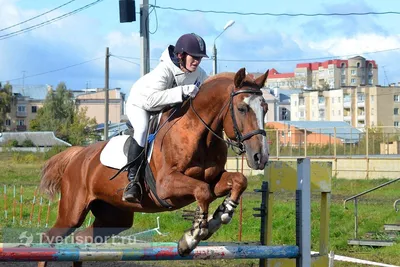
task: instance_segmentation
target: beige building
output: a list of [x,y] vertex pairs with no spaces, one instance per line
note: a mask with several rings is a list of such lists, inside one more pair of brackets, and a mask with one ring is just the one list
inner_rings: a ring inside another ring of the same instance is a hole
[[344,87],[340,89],[321,91],[304,91],[301,93],[291,95],[291,120],[296,121],[344,121],[355,127],[393,126],[400,127],[400,87],[392,86],[387,87],[379,86],[358,86],[356,87]]
[[[23,95],[20,93],[14,93],[13,96],[14,96],[10,111],[6,114],[6,118],[4,122],[6,131],[25,131],[29,130],[30,121],[36,117],[38,109],[42,107],[48,90],[51,90],[51,87],[43,87],[32,90],[32,97]],[[103,90],[97,88],[95,89],[88,89],[76,91],[73,91],[75,102],[78,108],[87,108],[86,116],[90,118],[95,118],[98,123],[104,123],[105,119],[105,94]],[[120,88],[118,88],[109,90],[109,121],[112,123],[119,123],[125,111],[125,94],[120,91]],[[24,92],[28,95],[31,93],[27,87]]]
[[367,60],[363,57],[357,56],[346,60],[337,59],[324,61],[325,62],[303,63],[297,64],[294,72],[288,73],[279,73],[276,69],[271,69],[267,81],[267,87],[272,88],[278,87],[282,89],[303,88],[313,89],[324,88],[324,87],[333,89],[345,86],[372,85],[378,85],[378,66],[374,60]]
[[[97,90],[94,92],[80,94],[75,96],[75,102],[78,108],[87,108],[86,116],[90,118],[95,118],[97,123],[105,123],[105,90]],[[125,94],[121,92],[119,88],[109,90],[109,123],[117,123],[121,122],[121,118],[124,113],[125,115]]]
[[29,124],[31,120],[35,118],[38,110],[40,108],[44,105],[42,100],[36,100],[29,97],[16,94],[18,95],[14,95],[14,99],[11,107],[10,112],[6,113],[6,117],[4,122],[6,131],[27,131],[29,128]]

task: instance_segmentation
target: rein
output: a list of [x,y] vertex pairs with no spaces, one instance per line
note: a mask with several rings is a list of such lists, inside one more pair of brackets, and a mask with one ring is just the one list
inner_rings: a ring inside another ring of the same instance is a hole
[[219,114],[223,111],[228,104],[233,124],[233,128],[236,136],[236,141],[228,139],[226,140],[219,136],[215,131],[210,128],[207,124],[200,116],[194,108],[192,98],[190,98],[190,106],[193,112],[206,128],[209,131],[216,137],[228,145],[239,150],[234,152],[240,155],[246,152],[245,147],[243,143],[246,140],[250,139],[252,136],[260,134],[266,137],[266,132],[262,129],[258,129],[243,135],[239,130],[234,111],[233,104],[233,97],[242,93],[246,93],[258,95],[262,95],[262,92],[255,91],[250,89],[245,89],[243,90],[239,90],[230,94],[229,102],[226,102],[219,113]]

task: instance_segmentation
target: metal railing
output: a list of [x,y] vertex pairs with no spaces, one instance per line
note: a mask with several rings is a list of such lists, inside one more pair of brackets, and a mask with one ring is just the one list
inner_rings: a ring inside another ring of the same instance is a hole
[[396,212],[400,211],[398,210],[400,209],[396,206],[399,204],[400,204],[400,199],[399,199],[395,201],[393,205]]
[[[354,199],[354,214],[355,220],[354,237],[357,241],[358,237],[358,199],[359,197],[369,193],[378,189],[386,186],[400,180],[400,178],[399,178],[392,180],[382,184],[378,186],[348,198],[344,200],[344,208],[347,209],[346,206],[347,201],[349,201]],[[396,208],[396,203],[395,206]]]

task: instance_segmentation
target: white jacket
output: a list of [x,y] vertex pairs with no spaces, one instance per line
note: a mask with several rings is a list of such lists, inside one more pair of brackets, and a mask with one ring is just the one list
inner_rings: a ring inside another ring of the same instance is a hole
[[199,87],[205,80],[207,76],[204,70],[199,67],[193,72],[184,72],[172,62],[171,57],[174,47],[170,45],[163,53],[160,59],[160,62],[155,69],[140,78],[132,87],[127,101],[127,105],[134,105],[139,107],[148,111],[158,111],[169,105],[175,104],[183,101],[182,98],[182,85],[186,85],[195,84]]

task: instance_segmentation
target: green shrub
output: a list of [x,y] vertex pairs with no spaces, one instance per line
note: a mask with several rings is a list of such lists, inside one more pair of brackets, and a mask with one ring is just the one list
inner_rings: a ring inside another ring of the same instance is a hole
[[61,146],[53,146],[51,149],[45,152],[44,153],[44,159],[46,160],[59,153],[63,151],[69,147]]
[[10,140],[9,140],[6,145],[8,147],[18,147],[19,145],[18,141],[14,139]]
[[35,147],[34,143],[30,139],[26,139],[22,142],[21,146],[22,144],[22,147]]

